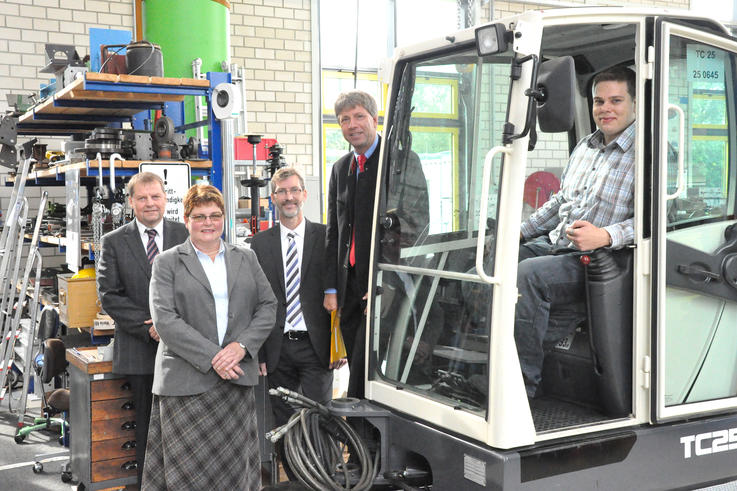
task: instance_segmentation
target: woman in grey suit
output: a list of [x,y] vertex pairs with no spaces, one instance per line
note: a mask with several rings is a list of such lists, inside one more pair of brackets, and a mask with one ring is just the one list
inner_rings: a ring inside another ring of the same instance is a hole
[[153,402],[142,490],[186,489],[219,489],[258,490],[261,486],[259,449],[253,388],[258,382],[258,351],[275,323],[276,300],[253,251],[222,242],[224,208],[223,196],[214,186],[194,185],[184,198],[185,223],[190,234],[189,240],[160,254],[154,262],[150,291],[150,303],[153,321],[160,338],[154,369]]

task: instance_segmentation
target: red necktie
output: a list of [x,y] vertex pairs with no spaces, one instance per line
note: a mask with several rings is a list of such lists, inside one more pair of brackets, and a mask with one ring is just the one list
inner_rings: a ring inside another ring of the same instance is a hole
[[[356,259],[355,258],[355,223],[354,223],[352,235],[351,246],[349,254],[349,261],[351,266],[355,266]],[[357,157],[357,160],[359,173],[363,173],[365,170],[365,165],[366,159],[365,155],[362,154]]]

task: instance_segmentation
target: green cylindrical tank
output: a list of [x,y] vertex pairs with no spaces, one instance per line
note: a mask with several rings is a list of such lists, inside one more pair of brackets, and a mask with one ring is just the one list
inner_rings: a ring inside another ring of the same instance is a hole
[[[160,46],[163,54],[164,66],[164,77],[175,77],[192,78],[192,61],[199,57],[202,61],[201,73],[222,71],[221,62],[229,60],[230,42],[229,9],[225,0],[144,0],[143,5],[143,24],[144,38]],[[194,121],[194,104],[190,97],[185,99],[185,117],[188,123]]]

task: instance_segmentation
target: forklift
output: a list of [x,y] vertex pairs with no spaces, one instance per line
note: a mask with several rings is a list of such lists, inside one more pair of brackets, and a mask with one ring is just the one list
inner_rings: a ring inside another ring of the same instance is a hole
[[[333,400],[331,413],[364,421],[376,461],[375,486],[445,490],[693,489],[737,480],[737,79],[737,42],[722,24],[693,13],[653,9],[577,8],[531,11],[395,51],[392,65],[375,206],[366,332],[366,387],[364,400]],[[551,195],[551,186],[529,188],[528,177],[540,171],[559,177],[576,142],[596,129],[591,115],[593,75],[614,66],[630,67],[636,74],[635,231],[634,243],[616,252],[607,248],[587,253],[587,318],[572,335],[546,350],[541,392],[533,399],[527,398],[514,338],[520,222]],[[412,157],[421,160],[426,189],[405,172]]]

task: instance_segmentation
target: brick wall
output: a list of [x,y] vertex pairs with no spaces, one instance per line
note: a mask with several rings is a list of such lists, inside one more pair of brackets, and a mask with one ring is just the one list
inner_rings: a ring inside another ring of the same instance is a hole
[[288,163],[298,163],[307,176],[319,173],[319,166],[313,166],[313,162],[317,162],[318,151],[313,159],[312,136],[312,97],[311,0],[231,0],[231,46],[232,62],[244,67],[247,84],[248,132],[277,139],[284,148]]

